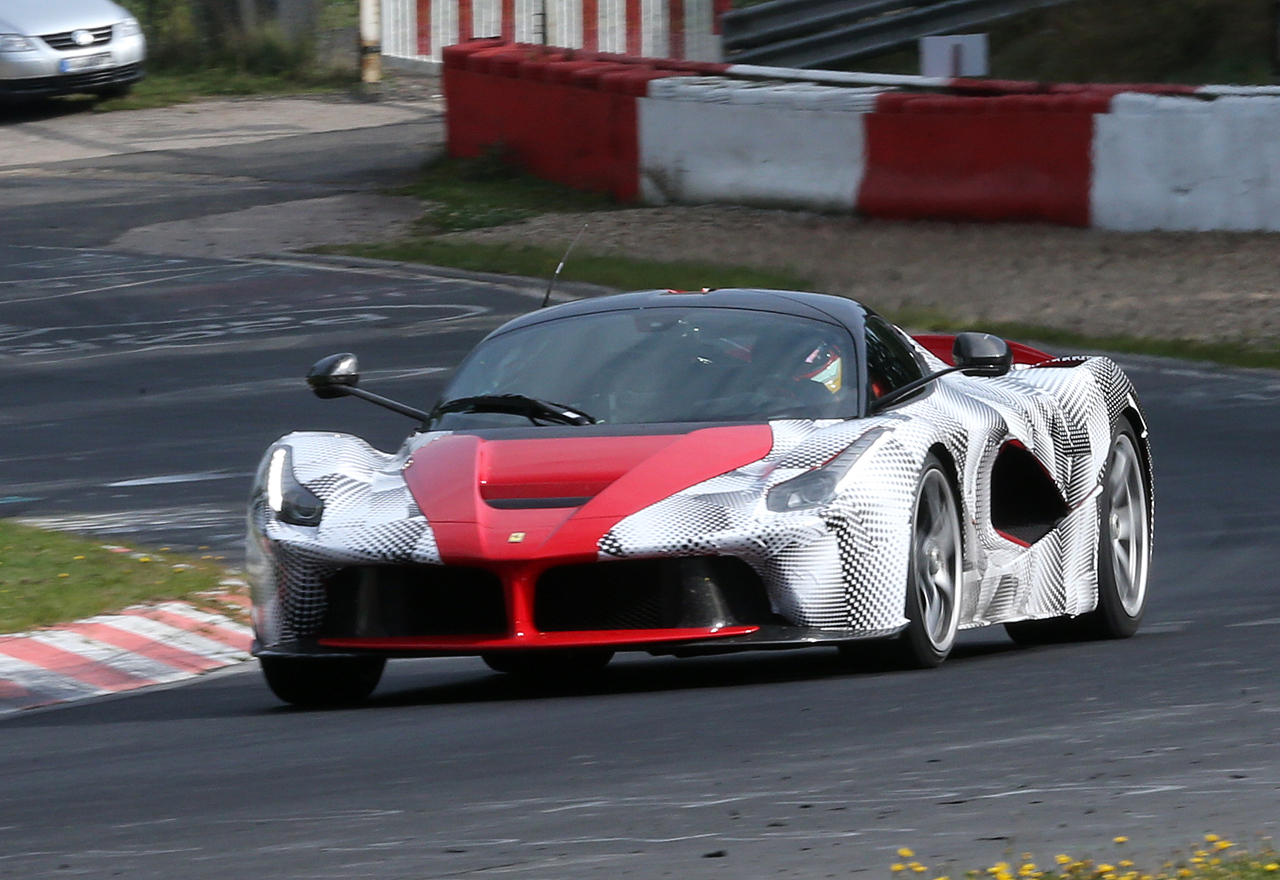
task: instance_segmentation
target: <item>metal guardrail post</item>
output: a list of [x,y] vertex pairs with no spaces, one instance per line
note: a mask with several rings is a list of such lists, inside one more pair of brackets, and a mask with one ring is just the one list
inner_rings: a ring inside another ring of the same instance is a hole
[[362,83],[371,84],[380,82],[382,73],[381,56],[381,0],[360,0],[359,13],[360,37],[361,77]]

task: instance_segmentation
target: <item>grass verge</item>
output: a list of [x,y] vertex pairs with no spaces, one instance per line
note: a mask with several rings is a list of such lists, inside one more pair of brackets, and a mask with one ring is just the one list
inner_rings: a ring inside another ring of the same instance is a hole
[[[213,68],[194,72],[149,73],[126,97],[97,101],[92,109],[99,112],[160,108],[211,97],[300,94],[330,92],[353,88],[357,81],[355,75],[341,72],[289,75],[254,73],[221,68]],[[81,101],[95,100],[88,97],[77,97],[64,100]]]
[[185,598],[194,593],[217,590],[228,573],[216,561],[187,558],[167,552],[157,553],[107,548],[100,542],[0,519],[0,633],[11,633],[87,617],[146,601]]
[[[562,272],[561,279],[599,284],[625,290],[654,289],[698,290],[702,288],[752,287],[806,290],[806,279],[794,273],[749,268],[687,262],[647,261],[575,251]],[[340,253],[356,256],[451,267],[467,270],[549,279],[563,254],[562,250],[533,246],[447,241],[429,238],[420,238],[382,244],[335,246],[315,249],[321,253]]]
[[[441,238],[442,233],[500,226],[549,213],[586,213],[624,209],[606,195],[584,192],[528,175],[510,163],[500,150],[472,159],[439,158],[425,167],[418,181],[395,192],[424,200],[427,208],[413,235],[393,242],[318,247],[312,252],[350,255],[536,278],[550,278],[564,253],[562,249],[527,245],[478,243]],[[623,289],[665,288],[695,290],[705,287],[755,287],[804,289],[810,284],[801,274],[784,269],[772,270],[688,262],[640,260],[576,250],[562,272],[562,280],[593,283]]]
[[397,194],[414,196],[430,204],[418,226],[425,235],[492,227],[520,221],[545,213],[585,212],[620,209],[618,205],[607,195],[585,192],[534,177],[520,170],[499,149],[473,159],[440,158],[428,163],[417,182],[398,190]]

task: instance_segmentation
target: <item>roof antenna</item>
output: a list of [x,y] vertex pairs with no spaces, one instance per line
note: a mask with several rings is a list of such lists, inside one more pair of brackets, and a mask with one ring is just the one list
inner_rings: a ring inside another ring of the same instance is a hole
[[564,254],[550,280],[542,303],[540,308],[545,308],[550,302],[553,288],[571,253],[588,226],[589,221],[587,221],[572,241]]

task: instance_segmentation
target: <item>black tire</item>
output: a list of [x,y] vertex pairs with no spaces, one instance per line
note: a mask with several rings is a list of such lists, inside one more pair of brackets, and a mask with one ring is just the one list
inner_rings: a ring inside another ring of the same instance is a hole
[[270,689],[281,701],[303,708],[333,708],[353,705],[364,701],[374,690],[380,681],[386,662],[385,658],[375,657],[261,657],[260,661],[263,674]]
[[132,84],[124,84],[104,88],[96,90],[93,94],[100,100],[107,100],[127,97],[131,92],[132,88]]
[[548,649],[514,650],[485,653],[480,657],[493,671],[527,677],[580,677],[600,672],[605,668],[615,655],[613,650],[605,648],[576,648],[572,649]]
[[958,627],[963,571],[963,536],[959,502],[953,482],[939,460],[932,453],[924,462],[915,492],[905,612],[909,624],[895,641],[893,658],[900,667],[920,669],[938,667],[947,657],[953,647]]
[[1026,646],[1074,641],[1127,638],[1138,632],[1145,610],[1146,589],[1149,572],[1151,523],[1151,495],[1141,446],[1133,426],[1126,419],[1121,421],[1113,436],[1103,481],[1103,492],[1099,500],[1098,605],[1094,610],[1075,618],[1062,617],[1005,624],[1005,630],[1016,644]]

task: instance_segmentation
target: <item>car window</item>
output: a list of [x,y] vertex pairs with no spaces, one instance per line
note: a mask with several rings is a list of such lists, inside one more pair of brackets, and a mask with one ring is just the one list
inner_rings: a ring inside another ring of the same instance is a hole
[[[444,401],[486,395],[519,394],[576,408],[604,423],[625,424],[697,421],[733,421],[778,418],[835,418],[856,416],[857,399],[853,339],[843,327],[807,318],[753,310],[712,308],[660,308],[588,314],[531,325],[485,341],[464,363],[444,393]],[[437,426],[444,429],[529,424],[517,415],[460,413],[443,416]]]
[[869,394],[868,399],[873,400],[921,377],[923,373],[920,363],[908,343],[889,323],[875,314],[868,314],[865,319]]

